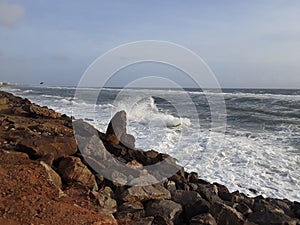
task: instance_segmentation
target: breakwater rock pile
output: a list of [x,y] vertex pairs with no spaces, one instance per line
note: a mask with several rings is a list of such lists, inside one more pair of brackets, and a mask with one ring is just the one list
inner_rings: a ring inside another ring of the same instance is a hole
[[[120,111],[111,120],[105,133],[101,132],[82,120],[73,121],[70,117],[32,103],[28,100],[0,91],[0,224],[16,225],[31,224],[54,224],[59,225],[72,224],[101,225],[99,224],[168,225],[176,224],[205,225],[300,225],[300,203],[282,199],[265,198],[261,195],[251,198],[237,191],[231,192],[223,185],[216,183],[210,183],[196,173],[188,173],[183,168],[176,164],[176,160],[168,155],[152,150],[145,151],[135,148],[135,138],[126,132],[126,112]],[[159,165],[159,170],[155,167],[151,165]]]

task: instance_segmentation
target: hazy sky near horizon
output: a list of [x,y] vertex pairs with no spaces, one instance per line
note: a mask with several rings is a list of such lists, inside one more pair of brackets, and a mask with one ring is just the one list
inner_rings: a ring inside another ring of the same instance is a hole
[[[46,85],[57,86],[69,86],[76,85],[87,68],[95,59],[109,50],[121,44],[134,41],[145,40],[161,40],[173,42],[190,49],[202,57],[214,72],[219,82],[222,87],[285,88],[300,88],[300,0],[255,0],[251,1],[237,0],[220,1],[214,0],[192,0],[188,1],[170,0],[162,1],[114,0],[110,1],[96,0],[83,1],[33,0],[0,0],[0,80],[36,85],[43,80]],[[163,73],[173,73],[173,70],[167,71],[163,68],[157,67],[138,66],[128,70],[111,84],[117,86],[126,84],[128,78],[135,79],[139,74],[156,75]],[[189,86],[185,78],[178,75],[179,83]]]

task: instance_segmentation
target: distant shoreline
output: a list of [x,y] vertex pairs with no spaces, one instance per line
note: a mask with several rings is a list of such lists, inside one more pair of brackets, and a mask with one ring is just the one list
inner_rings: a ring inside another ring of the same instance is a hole
[[[64,86],[59,86],[43,84],[16,84],[5,82],[0,82],[0,87],[3,86],[10,86],[23,87],[44,88],[64,88],[77,89],[75,88],[82,89],[101,89],[99,88],[108,89],[117,89],[115,90],[122,89],[128,89],[137,90],[141,89],[152,90],[202,90],[201,88],[197,87],[184,87],[180,88],[160,87],[148,87],[150,86],[144,87],[137,87],[107,86],[103,87],[93,86],[83,86],[81,87],[69,85]],[[224,91],[235,90],[242,90],[246,91],[247,90],[251,91],[270,90],[278,90],[276,91],[285,90],[293,90],[297,91],[300,90],[300,88],[285,88],[279,87],[281,88],[275,87],[276,88],[266,87],[221,87],[221,89],[211,88],[205,88],[205,90],[220,90]]]

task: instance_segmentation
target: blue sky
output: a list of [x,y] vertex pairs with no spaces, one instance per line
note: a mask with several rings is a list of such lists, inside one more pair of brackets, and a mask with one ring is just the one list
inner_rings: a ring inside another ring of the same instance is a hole
[[[48,85],[76,85],[86,69],[96,58],[112,48],[124,43],[141,40],[161,40],[170,41],[186,47],[190,49],[202,57],[214,72],[222,87],[287,88],[300,88],[300,1],[278,0],[231,1],[201,0],[180,1],[172,0],[160,1],[114,0],[110,1],[92,0],[87,1],[29,0],[0,0],[0,80],[37,85],[42,80]],[[141,66],[126,71],[126,77],[135,77],[144,70],[149,68]],[[126,84],[126,79],[116,79],[111,85],[122,85]],[[156,70],[155,75],[159,75],[160,67],[153,67],[152,70]],[[163,68],[163,73],[167,73]]]

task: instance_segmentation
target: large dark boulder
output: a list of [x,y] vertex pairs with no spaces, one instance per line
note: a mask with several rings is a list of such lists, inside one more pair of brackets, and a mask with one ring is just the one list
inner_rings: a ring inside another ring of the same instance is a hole
[[134,148],[135,146],[135,139],[132,135],[128,134],[127,135],[126,126],[126,112],[124,111],[118,111],[113,117],[109,123],[108,128],[107,126],[106,134],[109,135],[116,136],[119,143],[129,148]]
[[217,224],[214,218],[211,214],[207,213],[203,213],[205,214],[200,214],[194,217],[190,220],[190,225],[217,225]]
[[170,200],[154,200],[149,202],[148,202],[145,207],[146,211],[146,216],[154,216],[154,224],[161,225],[163,225],[168,224],[166,225],[180,224],[180,215],[182,211],[182,207],[181,205]]
[[253,209],[253,213],[249,215],[247,219],[252,222],[256,223],[260,225],[295,225],[300,221],[295,218],[292,218],[285,214],[284,210],[279,207],[278,206],[278,205],[273,204],[264,199],[259,199],[255,201]]
[[202,199],[200,195],[196,192],[195,191],[175,190],[176,191],[171,191],[171,200],[183,206],[183,213],[186,220],[188,221],[193,217],[199,214],[205,213],[209,212],[210,204],[206,200]]
[[212,214],[216,221],[218,225],[244,225],[244,220],[243,215],[233,208],[227,205],[222,203],[217,202],[213,204],[210,209],[210,213]]

